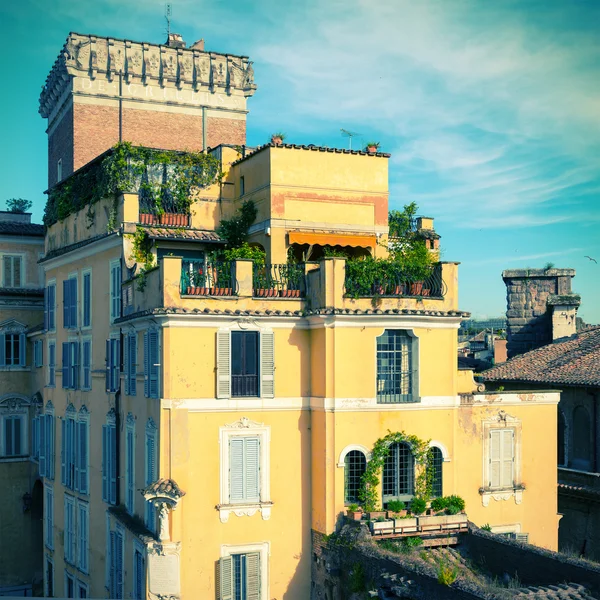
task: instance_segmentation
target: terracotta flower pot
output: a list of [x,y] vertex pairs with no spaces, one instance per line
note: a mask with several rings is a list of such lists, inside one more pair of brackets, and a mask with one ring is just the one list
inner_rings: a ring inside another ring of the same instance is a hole
[[375,154],[377,151],[377,146],[369,146],[368,145],[367,150],[370,154]]
[[293,297],[297,298],[300,297],[300,290],[289,290],[290,292],[290,296]]
[[359,521],[361,520],[363,515],[362,511],[348,511],[347,514],[348,518],[352,520]]
[[419,296],[423,295],[423,282],[416,282],[410,284],[410,295],[413,296]]

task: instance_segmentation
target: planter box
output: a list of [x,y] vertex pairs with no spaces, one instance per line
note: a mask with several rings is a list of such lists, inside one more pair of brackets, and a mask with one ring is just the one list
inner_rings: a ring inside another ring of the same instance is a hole
[[380,517],[386,517],[386,511],[373,511],[367,513],[367,516],[369,520],[374,521]]
[[175,226],[182,227],[187,227],[189,224],[189,219],[188,215],[180,213],[164,213],[159,216],[159,223],[163,225]]
[[387,518],[395,519],[399,519],[406,516],[408,511],[405,508],[404,510],[397,512],[389,511],[388,509],[387,514]]
[[363,513],[362,511],[355,511],[357,512],[351,511],[347,511],[347,516],[350,520],[359,521],[362,519]]
[[416,516],[412,518],[404,519],[394,519],[394,533],[409,533],[418,531],[418,521]]
[[394,533],[394,522],[391,520],[387,520],[385,521],[370,521],[369,525],[372,535],[381,535],[385,533]]
[[446,515],[424,516],[419,516],[418,521],[419,527],[423,530],[438,530],[450,528],[452,529],[456,529],[467,525],[467,515],[463,514],[459,514],[455,515]]
[[287,289],[289,290],[281,290],[279,291],[279,295],[280,297],[289,298],[296,298],[300,296],[300,290],[293,290]]
[[446,521],[446,526],[452,529],[457,528],[466,527],[468,523],[468,519],[466,514],[459,513],[455,515],[445,515]]

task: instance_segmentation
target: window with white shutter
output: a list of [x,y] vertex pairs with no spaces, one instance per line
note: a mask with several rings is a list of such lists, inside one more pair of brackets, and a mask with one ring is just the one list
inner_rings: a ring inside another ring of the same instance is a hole
[[103,425],[102,446],[102,493],[103,501],[109,504],[116,504],[117,463],[116,444],[116,427],[114,415],[110,414],[107,419],[107,424]]
[[137,332],[131,332],[126,336],[125,351],[125,364],[124,368],[125,372],[125,393],[128,395],[136,395],[137,391],[136,373],[137,367]]
[[231,395],[231,376],[230,335],[230,331],[217,331],[217,398],[229,398]]
[[8,288],[19,288],[23,286],[23,257],[19,255],[13,255],[3,254],[3,287]]
[[230,438],[230,449],[229,462],[230,474],[230,503],[249,502],[258,502],[260,499],[260,439],[257,437],[235,436]]
[[[157,480],[157,429],[153,420],[149,418],[146,428],[145,436],[146,452],[146,462],[145,483],[146,487]],[[156,531],[156,511],[154,505],[147,500],[145,510],[145,518],[146,526],[152,531]]]
[[53,540],[53,518],[54,514],[53,491],[52,487],[47,486],[45,489],[45,520],[44,533],[45,545],[50,549],[54,549]]
[[87,328],[91,327],[92,317],[92,275],[91,270],[85,270],[82,274],[82,328]]
[[146,397],[155,398],[159,398],[159,376],[160,362],[159,358],[160,354],[159,349],[159,332],[155,329],[151,329],[144,333],[144,392]]
[[219,600],[261,600],[263,597],[261,590],[261,552],[248,552],[222,557],[219,562]]
[[489,486],[492,488],[512,488],[514,485],[514,431],[511,429],[492,429],[490,433],[489,466]]
[[116,260],[110,262],[110,316],[111,322],[120,317],[121,313],[121,264],[120,260]]
[[56,383],[55,377],[56,369],[56,342],[53,340],[48,340],[48,376],[47,383],[48,387],[54,387]]
[[89,568],[89,508],[88,503],[78,502],[77,509],[77,566],[82,572],[87,573]]
[[126,453],[126,507],[128,512],[133,515],[134,513],[135,487],[135,419],[131,412],[127,415],[126,438]]

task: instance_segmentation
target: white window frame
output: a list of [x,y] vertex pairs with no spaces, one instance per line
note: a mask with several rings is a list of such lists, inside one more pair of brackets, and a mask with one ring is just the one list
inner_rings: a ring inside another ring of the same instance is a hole
[[[53,540],[54,524],[54,500],[53,487],[46,485],[44,488],[45,492],[44,507],[45,516],[44,521],[44,540],[46,548],[53,550],[54,548]],[[49,510],[50,503],[52,506],[52,511]]]
[[[92,328],[93,318],[93,293],[92,270],[91,268],[86,268],[81,271],[81,310],[80,321],[82,330],[88,330]],[[85,309],[85,281],[86,275],[89,275],[90,283],[90,295],[89,299],[90,305],[89,307],[90,321],[89,325],[85,325],[84,321]]]
[[[80,375],[79,388],[83,391],[91,391],[92,387],[92,363],[93,365],[92,357],[93,353],[92,336],[83,336],[80,341],[80,366],[81,370]],[[86,371],[86,366],[84,360],[85,355],[84,350],[85,344],[89,344],[90,350],[89,356],[90,360],[88,367],[89,375],[89,385],[86,385],[85,377]]]
[[75,597],[78,598],[82,598],[81,595],[81,588],[85,589],[86,595],[83,597],[87,599],[90,598],[89,593],[89,585],[86,583],[78,579],[77,581],[76,579]]
[[[18,252],[2,252],[0,255],[0,263],[2,271],[2,275],[0,280],[4,288],[20,289],[26,287],[26,273],[24,269],[26,268],[26,254]],[[14,284],[14,259],[18,258],[20,262],[20,276],[21,280],[19,285],[5,285],[4,257],[9,257],[13,258],[13,264],[12,283]]]
[[[129,514],[133,515],[135,511],[135,481],[136,437],[135,418],[132,413],[128,413],[126,420],[125,451],[125,502],[126,508]],[[131,435],[132,445],[129,442]],[[130,461],[131,463],[131,470],[130,467]],[[131,461],[130,460],[131,453]]]
[[[147,560],[146,555],[146,547],[137,539],[133,539],[133,550],[132,554],[133,562],[133,567],[132,571],[133,577],[133,598],[137,599],[140,598],[146,598],[146,589],[147,585],[146,576],[146,564]],[[137,575],[136,552],[139,552],[142,558],[142,590],[137,590]]]
[[[21,407],[21,408],[7,412],[3,411],[0,415],[0,459],[15,459],[29,457],[29,441],[27,411],[27,407]],[[10,418],[16,418],[20,419],[21,439],[21,452],[18,454],[7,455],[6,450],[6,444],[5,433],[6,429],[5,421]]]
[[[52,388],[56,387],[56,339],[48,339],[47,342],[47,382],[46,387]],[[51,363],[51,355],[50,348],[52,345],[54,348],[54,359]]]
[[[122,269],[121,258],[117,259],[114,259],[109,262],[109,316],[111,325],[117,318],[122,317],[122,307],[121,305],[122,301],[121,297],[122,279]],[[113,269],[117,268],[118,266],[120,276],[118,290],[114,290],[113,273]],[[118,310],[115,311],[115,303],[118,302]]]
[[[76,563],[79,570],[84,573],[89,573],[89,545],[90,529],[89,504],[78,499],[76,508],[77,515],[76,524],[77,522],[76,533]],[[82,512],[85,516],[86,526],[86,533],[85,540],[81,540],[82,525],[81,520]],[[85,541],[85,547],[83,547],[82,541]]]
[[[220,458],[220,502],[218,507],[221,522],[227,522],[232,511],[236,516],[251,516],[260,510],[263,520],[268,520],[271,515],[272,502],[270,495],[270,444],[271,428],[243,417],[238,421],[219,428]],[[259,472],[260,498],[259,502],[239,503],[232,504],[230,500],[229,479],[230,459],[229,455],[230,441],[235,436],[250,437],[258,437],[260,441],[260,463]]]
[[[483,484],[479,491],[482,498],[483,507],[489,506],[490,499],[506,501],[513,497],[516,504],[521,504],[524,488],[521,481],[522,473],[522,459],[521,455],[522,441],[522,422],[518,419],[507,414],[501,409],[497,415],[482,422],[483,467],[482,472]],[[514,448],[513,485],[501,488],[489,487],[490,475],[491,430],[509,429],[513,431]]]
[[357,451],[362,452],[365,456],[367,462],[371,461],[371,451],[367,447],[357,444],[350,444],[343,449],[340,454],[337,465],[338,468],[345,468],[345,459],[348,454],[352,451]]
[[238,554],[242,554],[259,553],[260,557],[260,600],[269,600],[270,596],[269,591],[269,568],[270,546],[270,542],[266,541],[267,542],[252,543],[241,545],[221,545],[220,552],[221,558],[227,557]]
[[54,287],[54,303],[52,308],[54,317],[53,322],[53,327],[50,327],[50,316],[49,303],[46,309],[48,312],[47,322],[48,326],[48,332],[52,333],[56,332],[56,328],[57,300],[57,285],[56,278],[52,278],[54,279],[49,280],[45,288]]

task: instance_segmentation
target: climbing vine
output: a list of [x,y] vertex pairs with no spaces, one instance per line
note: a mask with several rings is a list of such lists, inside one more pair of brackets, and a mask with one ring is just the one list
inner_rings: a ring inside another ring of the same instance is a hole
[[141,269],[137,277],[137,289],[142,292],[145,289],[147,280],[147,273],[154,268],[154,256],[152,252],[152,242],[147,231],[143,227],[137,226],[136,232],[133,236],[132,254],[131,259],[137,263],[142,265]]
[[414,435],[407,434],[403,431],[393,433],[388,431],[387,435],[377,440],[372,449],[371,456],[361,480],[362,488],[359,495],[364,510],[368,512],[375,511],[381,504],[379,495],[380,477],[386,459],[389,455],[391,446],[397,443],[405,443],[410,447],[414,460],[416,472],[414,485],[416,497],[428,500],[431,495],[431,478],[428,474],[429,452],[429,441],[424,441]]
[[229,219],[222,219],[216,231],[222,238],[226,240],[228,249],[239,248],[246,242],[249,227],[254,223],[257,215],[257,210],[255,204],[251,199],[243,202],[239,209],[237,214]]
[[168,207],[169,211],[188,214],[193,201],[192,188],[204,188],[219,180],[221,176],[219,160],[212,155],[200,152],[183,152],[159,150],[133,146],[127,142],[118,144],[50,190],[43,221],[47,227],[64,219],[73,213],[104,198],[115,196],[122,192],[139,193],[140,200],[151,213],[160,214]]

